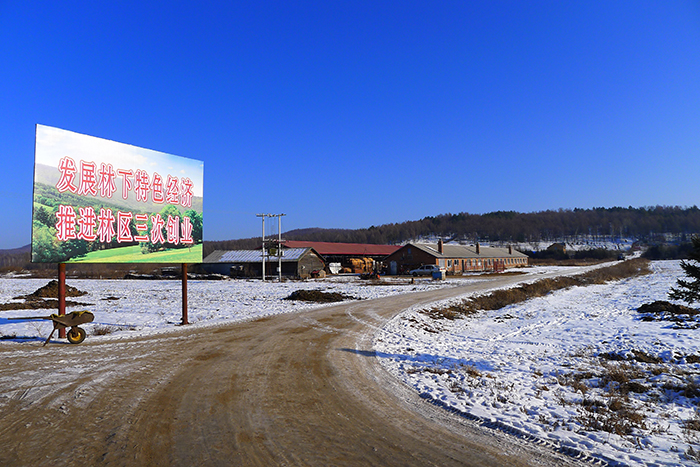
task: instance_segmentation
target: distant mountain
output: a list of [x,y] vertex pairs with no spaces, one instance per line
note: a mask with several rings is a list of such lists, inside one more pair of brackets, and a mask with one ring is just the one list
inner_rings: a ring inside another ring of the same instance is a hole
[[0,267],[22,267],[30,261],[31,245],[27,245],[22,247],[13,249],[0,249]]
[[286,238],[291,238],[296,239],[300,237],[304,237],[306,236],[318,234],[318,233],[327,231],[332,229],[327,229],[316,227],[311,228],[295,229],[283,233],[283,238],[288,239]]
[[31,253],[31,244],[29,244],[22,247],[11,249],[0,249],[0,255],[13,254]]

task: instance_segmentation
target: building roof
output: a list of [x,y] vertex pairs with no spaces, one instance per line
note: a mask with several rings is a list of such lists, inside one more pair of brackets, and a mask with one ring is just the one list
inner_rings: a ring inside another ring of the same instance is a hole
[[497,248],[493,247],[479,246],[479,255],[476,251],[476,246],[471,245],[469,246],[456,244],[443,244],[443,254],[439,253],[438,244],[422,244],[412,243],[405,246],[412,246],[438,258],[498,258],[513,257],[526,258],[526,255],[514,249],[510,252],[508,248]]
[[283,245],[289,248],[297,248],[306,247],[313,248],[319,254],[323,256],[345,255],[350,256],[388,256],[402,247],[399,245],[385,245],[367,244],[345,243],[323,242],[304,241],[286,240]]
[[[203,263],[259,263],[262,261],[261,250],[216,250],[203,259]],[[314,250],[311,248],[291,248],[282,250],[282,262],[294,262],[299,260],[308,252]],[[277,262],[278,260],[276,255],[267,257],[269,262]]]

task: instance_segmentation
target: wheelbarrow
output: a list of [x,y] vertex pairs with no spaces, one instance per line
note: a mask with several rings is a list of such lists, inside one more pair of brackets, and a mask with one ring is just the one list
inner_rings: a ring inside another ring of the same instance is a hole
[[42,346],[44,346],[49,342],[56,330],[70,328],[66,334],[69,343],[74,344],[78,344],[84,341],[86,337],[86,331],[78,326],[80,325],[94,321],[94,314],[89,311],[74,311],[65,315],[52,314],[44,317],[30,317],[8,318],[15,320],[27,319],[32,320],[51,320],[53,323],[53,330]]

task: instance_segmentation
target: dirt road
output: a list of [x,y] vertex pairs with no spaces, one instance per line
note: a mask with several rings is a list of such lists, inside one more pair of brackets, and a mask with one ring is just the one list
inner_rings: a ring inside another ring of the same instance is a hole
[[[417,303],[426,303],[496,284],[492,282],[345,304],[230,325],[205,328],[184,327],[147,338],[85,342],[79,346],[52,344],[42,349],[41,342],[3,346],[0,350],[0,466],[170,465],[189,466],[414,466],[578,465],[575,461],[498,432],[481,428],[421,400],[416,392],[386,374],[371,349],[371,339],[375,329],[404,309]],[[515,282],[515,278],[505,278],[501,282]]]

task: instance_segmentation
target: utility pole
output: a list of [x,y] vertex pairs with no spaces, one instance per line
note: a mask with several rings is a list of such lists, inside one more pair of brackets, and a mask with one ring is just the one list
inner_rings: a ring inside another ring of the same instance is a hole
[[282,281],[282,250],[281,245],[282,241],[281,236],[281,217],[286,214],[277,214],[278,220],[278,243],[277,247],[278,261],[278,279],[281,284]]
[[262,248],[261,252],[262,264],[262,281],[265,281],[265,258],[266,254],[265,235],[265,218],[269,215],[265,214],[257,214],[256,216],[262,218]]
[[262,218],[262,281],[265,281],[265,272],[266,252],[265,229],[265,217],[278,217],[278,243],[277,247],[279,279],[281,283],[281,242],[282,244],[281,235],[281,217],[287,215],[282,213],[283,214],[259,214],[255,215]]

